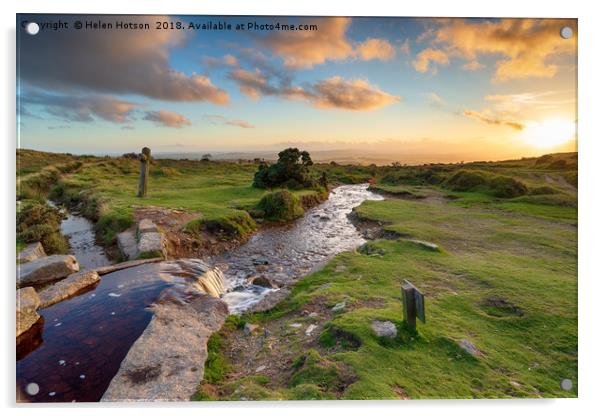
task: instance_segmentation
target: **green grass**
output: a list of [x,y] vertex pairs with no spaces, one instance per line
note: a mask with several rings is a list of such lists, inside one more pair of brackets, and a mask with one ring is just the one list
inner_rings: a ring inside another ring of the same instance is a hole
[[[577,233],[576,190],[557,183],[558,192],[499,199],[487,192],[460,192],[422,185],[376,183],[382,189],[448,195],[454,198],[430,203],[420,199],[392,198],[381,201],[367,201],[355,210],[360,219],[378,221],[388,230],[398,233],[399,239],[370,242],[374,256],[364,249],[339,254],[322,269],[298,281],[289,297],[270,311],[245,317],[250,321],[264,324],[297,316],[309,305],[322,304],[329,308],[344,300],[349,307],[332,317],[319,337],[316,350],[303,353],[290,365],[288,383],[272,387],[273,393],[262,399],[294,398],[397,399],[403,395],[414,399],[453,398],[577,397]],[[400,287],[404,279],[410,280],[426,295],[427,324],[418,323],[418,332],[409,331],[403,320]],[[396,338],[384,340],[374,336],[370,325],[373,320],[391,320],[399,330]],[[512,167],[513,176],[525,178],[530,186],[547,186],[547,175],[532,175],[530,160],[528,168]],[[338,368],[347,368],[356,380],[341,391],[335,388]],[[463,350],[457,342],[463,339],[473,343],[483,355],[474,357]],[[437,243],[442,250],[433,251],[409,241],[416,239]],[[560,381],[566,378],[573,380],[574,388],[568,392],[560,389]],[[301,373],[307,355],[320,364]],[[481,164],[477,168],[498,170],[507,168]],[[292,345],[303,341],[289,338],[286,342]]]
[[[69,204],[83,203],[85,215],[97,221],[97,230],[106,244],[112,244],[116,234],[131,225],[133,221],[133,212],[136,207],[150,205],[183,210],[188,212],[201,214],[199,222],[190,224],[187,228],[194,233],[204,229],[214,230],[225,238],[244,236],[256,228],[255,223],[246,210],[256,205],[270,190],[257,189],[251,186],[252,178],[257,166],[251,163],[209,162],[165,160],[161,159],[154,161],[150,169],[151,173],[148,184],[148,198],[136,198],[138,182],[138,161],[118,157],[117,159],[102,159],[87,164],[76,172],[62,175],[50,195]],[[293,195],[301,197],[316,192],[311,190],[291,191]]]
[[[367,201],[355,210],[359,219],[377,221],[400,238],[370,242],[372,255],[359,250],[339,254],[322,269],[298,281],[289,297],[273,310],[228,323],[218,339],[212,337],[206,375],[219,389],[219,399],[395,399],[404,395],[412,398],[575,397],[577,393],[577,226],[576,154],[560,154],[547,157],[490,163],[484,162],[450,165],[363,167],[332,164],[315,166],[316,172],[326,171],[330,183],[354,183],[372,180],[377,188],[392,193],[435,196],[442,198],[390,198],[383,201]],[[70,203],[82,203],[84,213],[95,220],[101,236],[109,244],[118,230],[131,226],[136,206],[153,205],[199,213],[201,217],[188,225],[189,232],[198,234],[213,226],[237,236],[251,231],[255,224],[248,214],[266,194],[279,190],[260,190],[250,186],[257,165],[244,163],[156,160],[151,167],[148,198],[137,199],[138,161],[125,159],[87,158],[79,168],[57,172],[53,195]],[[344,300],[348,307],[331,317],[311,349],[300,350],[301,339],[288,338],[290,349],[299,355],[279,382],[258,374],[235,379],[229,376],[230,365],[225,358],[229,331],[244,325],[244,320],[266,324],[299,316],[308,303],[329,308]],[[399,287],[405,278],[415,284],[426,296],[427,324],[418,323],[418,332],[409,331],[403,321]],[[484,172],[486,183],[455,190],[446,188],[446,181],[460,170]],[[373,320],[391,320],[399,330],[396,338],[385,341],[374,336],[370,326]],[[470,340],[483,354],[473,358],[457,345],[460,339]],[[39,175],[47,169],[39,160],[21,168],[24,175]],[[411,238],[436,243],[441,249],[436,252],[406,240]],[[528,192],[498,194],[491,189],[513,189],[519,181]],[[194,399],[202,400],[218,398],[210,389],[201,389]],[[291,191],[300,201],[311,199],[312,191]],[[563,378],[571,379],[575,388],[566,392],[559,387]],[[488,181],[499,177],[512,179],[490,185]],[[39,191],[42,196],[49,182],[42,181]],[[487,301],[501,298],[498,304]]]

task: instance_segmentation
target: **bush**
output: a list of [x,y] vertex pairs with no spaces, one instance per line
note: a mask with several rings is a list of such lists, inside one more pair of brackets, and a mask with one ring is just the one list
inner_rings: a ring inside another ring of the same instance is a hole
[[469,191],[481,191],[499,198],[513,198],[524,195],[528,193],[528,189],[526,185],[520,181],[514,178],[506,176],[495,176],[488,172],[477,170],[458,170],[451,175],[444,183],[445,186],[454,191],[466,192]]
[[289,148],[282,151],[278,154],[279,158],[275,164],[269,165],[264,162],[260,163],[257,171],[254,176],[253,186],[259,188],[271,188],[283,186],[293,189],[298,189],[314,187],[317,182],[309,175],[309,167],[314,165],[308,152],[304,151],[300,151],[296,148]]
[[559,191],[553,187],[547,186],[543,186],[535,187],[530,190],[530,194],[533,195],[548,195],[555,194],[559,193]]
[[17,215],[17,239],[25,243],[29,243],[40,242],[47,254],[63,254],[68,252],[69,246],[65,237],[61,234],[60,227],[62,216],[59,210],[46,204],[35,201],[31,201],[20,210]]
[[303,216],[304,212],[303,208],[299,199],[287,190],[285,190],[266,194],[258,203],[257,208],[264,214],[264,218],[271,221],[289,221]]
[[449,188],[455,191],[461,191],[461,192],[473,190],[478,187],[487,184],[487,173],[482,171],[459,170],[454,173],[445,181],[445,185]]
[[528,188],[521,182],[513,178],[504,176],[497,176],[492,178],[489,184],[490,189],[493,196],[500,198],[513,198],[524,195],[528,193]]

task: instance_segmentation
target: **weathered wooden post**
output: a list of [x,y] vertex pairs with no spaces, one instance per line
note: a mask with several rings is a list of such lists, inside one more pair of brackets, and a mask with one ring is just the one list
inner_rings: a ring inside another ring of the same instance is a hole
[[425,323],[424,295],[411,283],[407,280],[404,280],[401,288],[404,313],[404,319],[410,329],[415,330],[416,328],[416,318]]
[[140,174],[138,190],[138,197],[146,197],[147,193],[147,188],[149,173],[151,157],[151,151],[149,147],[144,147],[141,152],[139,156],[140,164]]

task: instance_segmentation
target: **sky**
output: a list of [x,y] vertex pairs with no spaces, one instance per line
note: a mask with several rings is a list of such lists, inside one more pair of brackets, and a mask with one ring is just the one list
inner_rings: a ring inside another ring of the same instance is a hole
[[[339,150],[406,162],[496,160],[563,151],[576,151],[577,20],[527,19],[478,19],[298,17],[139,16],[19,15],[17,43],[17,113],[19,147],[77,154],[121,154],[148,146],[156,153],[273,151],[293,145],[314,152]],[[28,35],[22,27],[33,20],[42,28],[36,36]],[[568,25],[574,32],[570,39],[561,38],[559,31]],[[85,28],[86,23],[113,24],[113,28]],[[117,22],[136,24],[143,29],[118,28]],[[221,30],[212,27],[218,23],[231,26]]]

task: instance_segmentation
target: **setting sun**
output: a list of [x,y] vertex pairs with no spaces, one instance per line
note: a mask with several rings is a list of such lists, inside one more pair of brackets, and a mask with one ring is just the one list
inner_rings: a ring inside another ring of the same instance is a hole
[[548,119],[541,122],[531,122],[527,124],[521,135],[527,143],[540,148],[548,148],[560,145],[574,139],[576,136],[576,124],[568,119],[558,118],[554,119]]

